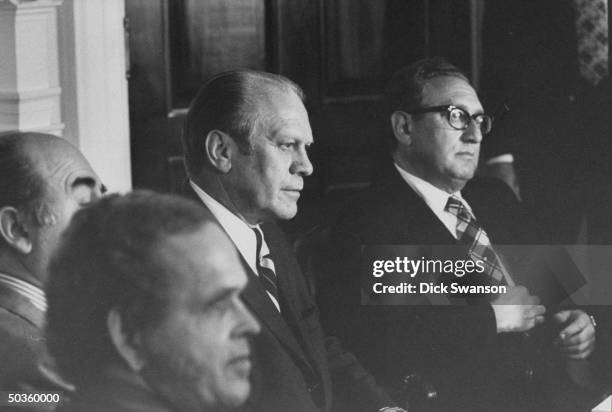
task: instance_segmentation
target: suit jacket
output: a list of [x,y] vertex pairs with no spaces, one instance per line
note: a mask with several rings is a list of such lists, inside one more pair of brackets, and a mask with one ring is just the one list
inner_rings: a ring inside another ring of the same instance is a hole
[[159,399],[139,376],[121,366],[113,364],[108,366],[95,381],[79,387],[70,402],[63,403],[56,412],[105,412],[109,411],[118,412],[173,412],[172,408]]
[[[352,349],[379,381],[396,388],[408,372],[417,371],[438,389],[442,410],[545,410],[538,400],[547,397],[540,382],[546,381],[550,369],[543,364],[560,364],[544,342],[550,343],[551,330],[539,328],[535,338],[515,333],[497,334],[494,312],[489,305],[480,305],[455,307],[413,306],[361,306],[359,302],[361,292],[355,263],[359,262],[361,246],[377,244],[432,245],[452,245],[458,243],[420,197],[394,171],[385,182],[374,185],[356,198],[334,228],[332,242],[341,249],[337,254],[339,263],[327,280],[327,293],[321,296],[324,324],[353,344]],[[510,190],[493,180],[474,179],[462,192],[493,244],[534,242]]]
[[[274,262],[281,300],[282,316],[272,303],[259,279],[247,263],[243,261],[249,276],[249,281],[242,295],[244,301],[261,323],[262,330],[254,339],[254,366],[252,376],[252,394],[244,409],[265,412],[289,410],[299,412],[329,411],[332,406],[332,391],[330,362],[341,376],[340,381],[346,382],[366,410],[374,410],[392,403],[383,391],[376,386],[371,375],[366,372],[351,354],[345,352],[336,339],[325,336],[319,321],[319,311],[299,267],[293,249],[278,226],[272,223],[261,225]],[[186,196],[201,203],[196,194],[189,188],[185,191]]]
[[[73,387],[61,378],[56,371],[55,365],[47,351],[43,330],[44,318],[44,313],[33,305],[29,300],[5,285],[0,284],[0,389],[4,391],[61,391],[67,396]],[[27,410],[52,410],[47,406],[33,407]],[[17,408],[22,411],[27,409]]]

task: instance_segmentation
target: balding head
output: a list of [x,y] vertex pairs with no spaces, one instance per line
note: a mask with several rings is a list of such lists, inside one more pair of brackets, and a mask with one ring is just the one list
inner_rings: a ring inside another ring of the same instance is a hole
[[41,133],[21,133],[17,132],[0,136],[0,174],[4,177],[0,182],[0,207],[11,206],[16,208],[40,225],[44,225],[46,221],[53,220],[45,204],[47,182],[53,179],[54,174],[61,173],[60,166],[75,160],[91,169],[87,162],[78,150],[64,140],[55,136]]
[[59,235],[79,206],[86,203],[99,196],[101,189],[99,179],[87,161],[79,151],[63,139],[48,134],[15,132],[0,136],[0,183],[0,267],[16,276],[25,277],[33,283],[40,284],[44,281],[46,263]]

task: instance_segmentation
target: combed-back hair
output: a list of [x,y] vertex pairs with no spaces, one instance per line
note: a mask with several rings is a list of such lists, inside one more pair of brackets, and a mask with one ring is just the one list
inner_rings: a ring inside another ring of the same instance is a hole
[[136,191],[127,195],[113,194],[86,206],[75,214],[49,266],[47,329],[49,347],[63,373],[77,385],[95,377],[106,364],[119,359],[107,331],[107,315],[115,307],[121,315],[123,330],[130,339],[135,333],[149,331],[164,318],[172,283],[172,268],[168,268],[158,255],[159,247],[168,236],[198,231],[204,224],[214,222],[212,215],[198,204],[183,198],[146,191]]
[[390,111],[401,110],[407,111],[420,108],[423,96],[423,90],[426,84],[433,79],[439,77],[456,77],[470,83],[464,72],[441,57],[433,57],[417,61],[395,72],[389,82],[386,93],[387,97],[387,103]]
[[206,137],[210,131],[218,130],[229,134],[246,153],[250,151],[252,134],[256,131],[259,123],[265,115],[262,111],[262,103],[266,101],[271,90],[278,90],[295,93],[300,99],[304,101],[304,94],[299,86],[284,76],[253,70],[242,69],[223,72],[216,75],[203,85],[191,103],[185,122],[182,136],[186,170],[189,176],[194,176],[200,173],[203,167],[208,167],[208,161],[205,154],[205,143]]

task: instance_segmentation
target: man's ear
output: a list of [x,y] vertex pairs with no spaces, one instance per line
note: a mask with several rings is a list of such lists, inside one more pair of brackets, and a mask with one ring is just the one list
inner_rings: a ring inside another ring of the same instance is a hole
[[402,111],[396,110],[398,111],[393,112],[390,118],[393,134],[400,144],[407,146],[411,145],[412,138],[413,120],[412,115]]
[[218,130],[212,130],[207,135],[205,139],[205,149],[209,162],[218,170],[223,173],[227,173],[231,170],[232,162],[232,154],[234,147],[234,142],[232,141],[230,136],[225,133]]
[[140,352],[140,348],[139,335],[135,337],[136,342],[131,342],[129,338],[125,333],[123,328],[121,316],[117,308],[112,308],[107,315],[107,329],[112,342],[117,352],[133,371],[138,372],[144,367],[145,361]]
[[32,239],[32,235],[26,226],[24,217],[16,208],[8,206],[0,208],[0,234],[6,243],[19,252],[23,254],[29,254],[32,250],[33,246]]

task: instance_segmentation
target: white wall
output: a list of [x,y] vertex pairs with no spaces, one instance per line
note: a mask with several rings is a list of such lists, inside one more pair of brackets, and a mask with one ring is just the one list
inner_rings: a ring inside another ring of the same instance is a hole
[[125,11],[124,0],[64,0],[59,12],[60,42],[60,77],[63,88],[62,101],[62,111],[65,124],[64,137],[79,147],[92,164],[110,191],[125,191],[131,188],[131,173],[127,83],[125,75],[126,68],[123,23]]
[[0,132],[14,130],[47,132],[62,136],[81,149],[111,191],[124,191],[131,189],[131,173],[127,83],[125,76],[125,49],[123,33],[124,0],[0,0]]
[[58,69],[57,12],[62,0],[42,0],[25,2],[16,0],[0,0],[0,132],[12,130],[31,130],[61,135],[64,126],[61,119],[60,101],[61,97]]

